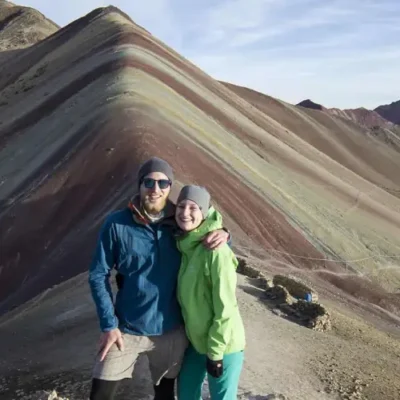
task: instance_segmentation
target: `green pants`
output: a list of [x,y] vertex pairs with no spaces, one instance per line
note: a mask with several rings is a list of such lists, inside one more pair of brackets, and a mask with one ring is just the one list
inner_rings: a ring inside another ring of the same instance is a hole
[[[201,390],[204,379],[206,375],[206,355],[200,354],[190,345],[186,351],[178,379],[178,400],[197,400],[201,399]],[[244,352],[242,351],[226,355],[223,358],[224,371],[221,377],[215,378],[207,374],[210,392],[212,400],[237,400],[237,391],[244,358]]]

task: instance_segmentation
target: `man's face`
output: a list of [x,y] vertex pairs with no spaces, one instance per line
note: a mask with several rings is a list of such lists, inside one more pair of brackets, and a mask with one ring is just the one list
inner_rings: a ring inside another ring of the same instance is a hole
[[141,202],[145,210],[150,214],[157,214],[163,210],[166,204],[170,191],[171,187],[169,183],[169,178],[164,174],[160,172],[152,172],[144,177],[140,186],[140,196]]

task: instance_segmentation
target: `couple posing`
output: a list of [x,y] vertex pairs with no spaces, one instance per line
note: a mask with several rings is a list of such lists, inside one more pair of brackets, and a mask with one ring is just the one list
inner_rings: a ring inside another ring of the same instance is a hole
[[[173,180],[173,171],[169,164],[163,160],[154,157],[143,163],[138,172],[139,192],[125,209],[111,213],[103,223],[89,273],[89,282],[101,327],[100,349],[95,362],[90,400],[113,400],[121,379],[130,378],[139,354],[147,354],[154,387],[155,400],[173,400],[175,379],[177,378],[178,400],[200,400],[203,381],[207,373],[212,400],[236,400],[239,378],[243,363],[245,340],[244,330],[235,295],[237,261],[227,242],[229,235],[223,228],[221,214],[210,205],[210,195],[205,188],[193,185],[185,186],[180,192],[176,206],[168,198]],[[109,277],[114,266],[117,272],[116,279],[118,290],[114,304]]]

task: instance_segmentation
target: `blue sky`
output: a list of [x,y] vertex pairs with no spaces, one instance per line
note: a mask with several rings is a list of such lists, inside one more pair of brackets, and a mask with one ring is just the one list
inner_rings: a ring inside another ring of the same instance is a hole
[[352,108],[361,106],[371,108],[400,99],[400,0],[135,0],[96,1],[92,0],[70,0],[63,2],[52,0],[30,0],[18,3],[36,8],[59,25],[63,26],[96,8],[112,4],[126,12],[134,20],[215,78],[251,88],[292,103],[308,98],[327,107]]

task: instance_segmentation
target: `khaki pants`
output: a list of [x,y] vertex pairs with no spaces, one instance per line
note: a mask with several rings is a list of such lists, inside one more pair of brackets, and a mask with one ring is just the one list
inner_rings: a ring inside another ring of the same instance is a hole
[[111,381],[118,381],[127,378],[131,378],[138,356],[143,353],[147,355],[151,374],[154,385],[158,385],[160,381],[163,377],[170,378],[176,378],[180,370],[185,351],[188,345],[188,340],[186,336],[184,328],[180,328],[159,336],[137,336],[123,333],[124,351],[120,351],[116,344],[113,345],[102,362],[100,362],[100,352],[97,356],[93,372],[93,378]]

